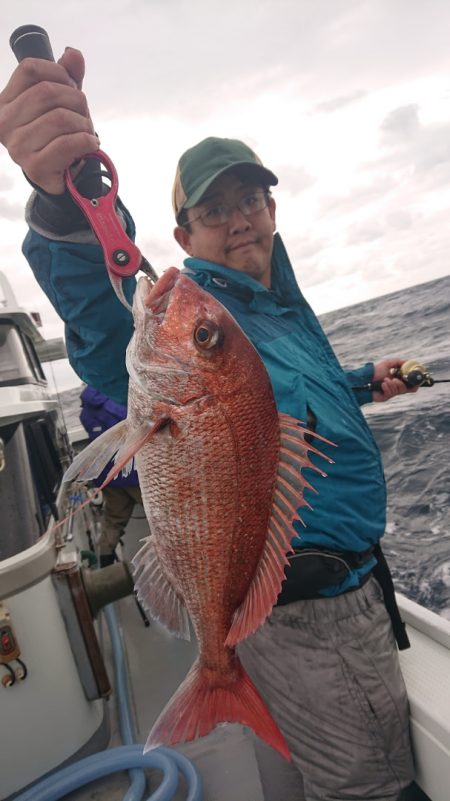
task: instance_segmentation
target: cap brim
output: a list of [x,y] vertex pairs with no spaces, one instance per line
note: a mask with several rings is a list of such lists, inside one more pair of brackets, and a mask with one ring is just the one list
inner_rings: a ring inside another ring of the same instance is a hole
[[258,183],[268,186],[273,186],[278,184],[278,179],[273,172],[262,166],[252,162],[242,161],[226,167],[216,173],[203,182],[184,204],[182,208],[191,208],[197,205],[201,200],[212,183],[220,176],[228,172],[235,172],[243,175],[250,180],[257,179]]

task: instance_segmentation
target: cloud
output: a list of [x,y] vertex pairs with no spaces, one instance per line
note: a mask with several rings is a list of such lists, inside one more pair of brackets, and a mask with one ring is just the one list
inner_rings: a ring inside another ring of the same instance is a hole
[[[41,0],[39,22],[49,30],[56,57],[69,44],[82,49],[87,60],[85,87],[94,118],[150,110],[195,118],[209,116],[225,102],[232,102],[234,97],[282,87],[289,81],[296,83],[302,97],[326,111],[355,100],[370,91],[390,80],[394,71],[397,80],[412,80],[425,62],[431,70],[445,67],[450,10],[447,0],[433,0],[433,16],[440,24],[430,24],[429,5],[397,0],[394,9],[388,0],[380,0],[376,3],[362,3],[358,0],[314,0],[279,0],[276,10],[270,0],[248,0],[243,8],[241,0],[228,0],[227,4],[206,0],[169,0],[151,3],[143,0],[114,0],[114,14],[106,0],[98,0],[94,13],[88,0],[72,0],[57,4]],[[32,17],[35,10],[31,0],[23,0],[2,9],[2,27],[7,33]],[[12,53],[5,47],[0,55],[0,74],[7,76],[15,66]]]
[[7,191],[11,190],[14,186],[14,182],[13,178],[9,175],[5,173],[0,173],[0,192]]
[[5,199],[0,197],[0,219],[11,221],[16,221],[24,219],[24,208],[22,204],[16,203],[12,203]]
[[371,242],[382,237],[384,234],[383,226],[379,223],[373,220],[367,220],[359,224],[349,227],[347,235],[347,241],[349,245],[357,245],[362,243]]
[[379,158],[366,165],[366,169],[378,174],[382,170],[396,176],[397,185],[403,184],[405,190],[409,186],[410,200],[416,197],[417,201],[424,200],[424,193],[432,192],[448,184],[450,180],[450,123],[432,123],[425,125],[421,122],[419,105],[411,104],[391,110],[380,124],[380,134],[381,154]]
[[281,166],[277,166],[276,173],[279,180],[279,184],[282,189],[292,194],[297,194],[304,191],[312,186],[316,183],[317,179],[307,171],[304,167],[282,164]]
[[420,131],[420,124],[417,104],[410,104],[392,110],[384,119],[381,124],[380,129],[382,133],[382,141],[389,146],[398,142],[403,142],[416,136]]
[[[447,190],[450,180],[448,93],[450,5],[447,0],[433,0],[433,16],[427,4],[406,0],[366,2],[359,0],[279,0],[275,10],[273,0],[228,0],[227,4],[206,0],[114,0],[114,14],[106,1],[68,0],[59,4],[41,0],[38,22],[49,31],[56,56],[68,45],[80,47],[86,58],[85,92],[104,147],[119,169],[121,194],[136,218],[139,246],[159,272],[169,264],[181,265],[183,255],[171,238],[170,190],[176,159],[185,148],[209,134],[243,137],[280,176],[280,185],[275,192],[282,232],[303,284],[320,286],[318,297],[330,292],[329,304],[350,302],[431,277],[448,270]],[[19,225],[10,220],[24,220],[18,192],[29,193],[18,165],[9,164],[16,186],[7,183],[7,153],[0,154],[0,214],[3,218],[3,264],[11,265],[11,247],[20,259]],[[29,22],[35,12],[34,0],[19,0],[2,8],[2,24],[6,37],[16,26]],[[6,81],[16,64],[6,43],[0,51],[0,72]],[[24,295],[34,292],[24,285]]]
[[289,249],[292,260],[296,263],[301,263],[307,260],[311,262],[316,257],[326,249],[327,243],[325,240],[315,239],[311,237],[296,237],[290,240]]
[[344,195],[331,195],[323,197],[320,204],[320,214],[347,214],[379,201],[387,195],[395,185],[395,179],[387,174],[383,174],[375,178],[369,183],[358,186],[354,186]]
[[367,92],[363,90],[358,90],[350,94],[337,97],[322,102],[316,105],[316,110],[320,113],[331,113],[354,103],[367,96]]
[[450,124],[445,122],[422,124],[419,104],[413,103],[391,109],[382,119],[379,125],[379,145],[378,156],[361,164],[358,173],[359,180],[366,182],[350,185],[344,195],[322,194],[319,203],[320,218],[342,218],[342,223],[348,232],[346,242],[352,246],[379,239],[383,234],[383,228],[404,232],[412,227],[429,201],[432,194],[445,192],[450,183]]
[[450,123],[422,124],[419,115],[419,107],[415,104],[391,110],[380,125],[381,137],[381,144],[386,153],[386,157],[380,162],[389,163],[396,159],[399,165],[412,164],[417,172],[434,168],[436,166],[450,161]]
[[387,227],[400,231],[408,231],[414,224],[414,216],[408,211],[400,209],[390,211],[386,215],[386,223]]
[[171,265],[181,268],[183,259],[187,256],[182,250],[171,236],[171,232],[169,228],[165,239],[157,237],[146,237],[137,240],[138,247],[141,251],[151,262],[154,268],[159,275]]

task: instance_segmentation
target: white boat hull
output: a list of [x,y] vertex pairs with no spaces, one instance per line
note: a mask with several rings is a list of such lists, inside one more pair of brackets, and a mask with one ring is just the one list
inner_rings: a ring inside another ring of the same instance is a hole
[[7,798],[65,762],[91,742],[103,724],[103,700],[91,701],[87,700],[74,659],[52,580],[49,576],[5,601],[21,647],[21,657],[28,668],[27,678],[7,688],[1,686],[0,713],[3,734],[0,755],[0,799]]
[[398,601],[411,643],[411,648],[400,653],[400,661],[409,697],[411,728],[416,764],[416,782],[433,801],[448,801],[450,794],[450,622],[399,594]]

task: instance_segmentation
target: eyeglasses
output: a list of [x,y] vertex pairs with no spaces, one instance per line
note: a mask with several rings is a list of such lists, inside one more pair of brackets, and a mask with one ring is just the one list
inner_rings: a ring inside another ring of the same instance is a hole
[[195,218],[186,221],[183,225],[188,225],[197,220],[201,220],[204,225],[210,227],[215,227],[223,225],[228,222],[234,209],[237,208],[245,217],[249,217],[261,211],[268,206],[269,192],[262,189],[256,190],[244,196],[234,205],[221,204],[207,208]]

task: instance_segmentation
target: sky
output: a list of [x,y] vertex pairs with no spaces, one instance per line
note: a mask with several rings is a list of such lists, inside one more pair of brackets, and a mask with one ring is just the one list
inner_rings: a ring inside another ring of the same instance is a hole
[[[17,0],[1,10],[4,45],[0,50],[0,85],[4,88],[16,64],[8,43],[9,35],[21,24],[34,23],[48,30],[56,59],[68,45],[81,49],[87,62],[84,89],[103,150],[112,158],[118,172],[121,197],[136,219],[138,246],[159,273],[172,264],[181,265],[183,253],[172,238],[171,189],[178,159],[183,151],[208,135],[240,138],[250,145],[280,180],[273,193],[277,204],[277,227],[284,240],[302,290],[318,314],[449,274],[450,231],[448,212],[450,197],[450,3],[446,0],[146,0],[58,0]],[[41,313],[44,337],[63,336],[63,325],[37,285],[20,250],[26,230],[22,211],[30,190],[20,170],[0,144],[0,269],[7,274],[22,307]],[[61,390],[80,382],[64,362],[53,367]]]

